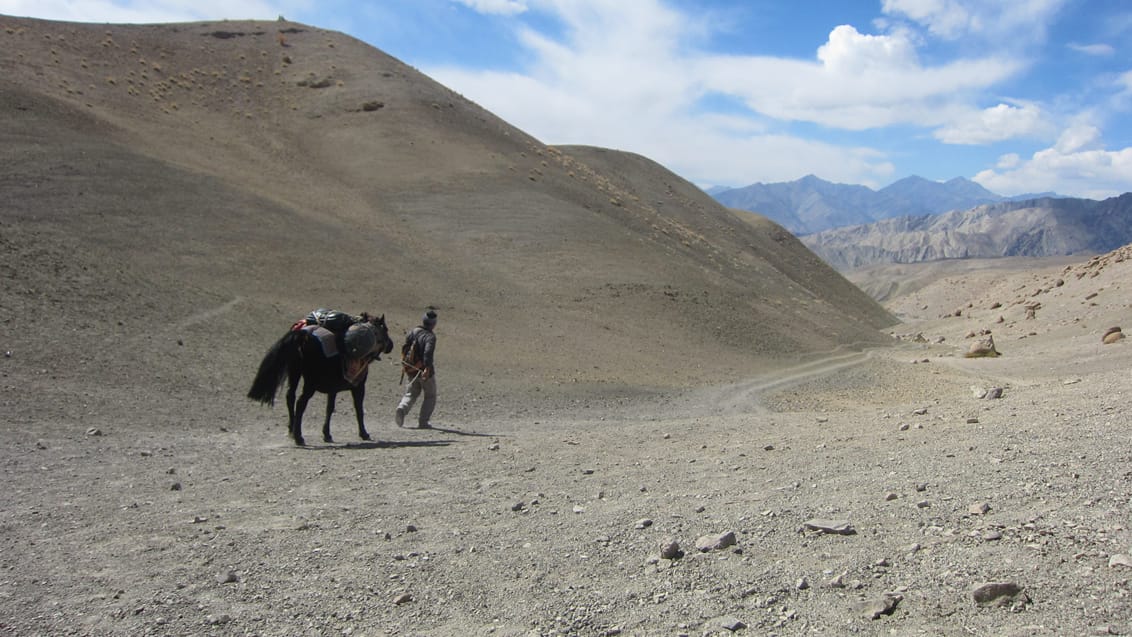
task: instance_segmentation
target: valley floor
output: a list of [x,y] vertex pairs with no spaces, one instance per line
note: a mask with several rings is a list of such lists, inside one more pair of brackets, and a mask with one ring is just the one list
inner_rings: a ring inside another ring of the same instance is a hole
[[[442,388],[437,430],[398,429],[387,416],[397,390],[370,392],[370,443],[359,442],[346,404],[335,417],[335,444],[320,443],[321,396],[312,403],[305,448],[295,448],[284,435],[284,411],[261,409],[231,396],[167,395],[121,400],[122,408],[92,408],[89,388],[48,382],[5,361],[7,441],[0,455],[5,490],[0,498],[0,631],[8,634],[141,635],[699,635],[713,632],[768,635],[1049,635],[1130,633],[1132,451],[1127,430],[1132,349],[1122,344],[1093,349],[1085,369],[1050,340],[1040,352],[971,360],[946,343],[902,344],[723,387],[632,399],[464,400],[459,387]],[[978,585],[994,582],[1015,583],[1024,593],[984,608],[971,596]],[[854,535],[826,534],[805,528],[814,519],[849,522]],[[697,539],[734,533],[735,545],[700,552]],[[660,558],[662,545],[675,542],[683,553],[674,559]],[[999,399],[977,398],[976,390],[1003,388]]]

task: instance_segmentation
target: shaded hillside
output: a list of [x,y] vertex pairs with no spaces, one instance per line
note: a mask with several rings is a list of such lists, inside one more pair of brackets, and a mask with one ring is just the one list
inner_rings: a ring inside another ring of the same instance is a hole
[[915,176],[905,178],[876,191],[864,186],[831,183],[810,175],[796,181],[770,184],[757,183],[741,188],[712,191],[712,196],[725,205],[766,215],[797,234],[809,234],[833,228],[863,224],[899,216],[937,214],[953,210],[967,209],[980,205],[1015,199],[1000,196],[967,179],[957,178],[940,183]]
[[434,304],[441,314],[441,372],[464,386],[489,386],[493,377],[507,374],[547,388],[593,382],[662,385],[704,382],[849,344],[878,342],[891,316],[772,224],[746,224],[685,181],[640,156],[593,149],[548,147],[389,56],[342,34],[288,22],[230,22],[142,26],[90,25],[0,17],[0,156],[3,162],[0,271],[5,317],[36,317],[38,333],[68,336],[47,346],[31,334],[12,332],[12,345],[45,364],[70,351],[82,352],[73,373],[83,373],[106,347],[127,349],[135,361],[120,379],[242,389],[264,349],[297,317],[316,306],[385,312],[397,336],[415,324],[423,307]]
[[1006,202],[932,216],[902,217],[865,225],[831,230],[804,237],[803,242],[836,268],[846,270],[882,263],[912,263],[945,259],[1009,257],[1042,257],[1105,252],[1132,241],[1132,192],[1102,201],[1065,198],[1059,199],[1045,198],[1022,202]]

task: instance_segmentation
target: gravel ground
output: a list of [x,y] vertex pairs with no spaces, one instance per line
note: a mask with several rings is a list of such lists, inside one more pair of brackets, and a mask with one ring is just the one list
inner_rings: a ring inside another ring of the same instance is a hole
[[[285,436],[283,412],[251,405],[235,392],[166,388],[156,395],[94,388],[87,380],[21,366],[20,351],[2,360],[8,440],[0,457],[6,486],[0,521],[0,628],[9,634],[138,635],[586,635],[819,634],[1062,635],[1130,633],[1129,447],[1126,429],[1130,350],[1122,343],[1081,351],[1073,338],[1041,334],[1014,341],[999,359],[963,359],[961,345],[933,337],[967,329],[964,318],[909,320],[897,330],[929,336],[927,344],[903,338],[890,348],[834,356],[766,377],[679,393],[595,389],[509,396],[503,384],[490,396],[469,384],[443,383],[435,430],[398,429],[388,416],[397,394],[393,371],[376,370],[368,403],[374,443],[357,440],[348,406],[334,419],[337,443],[296,448]],[[973,591],[988,583],[1010,584],[1021,591],[979,605]],[[978,398],[978,392],[1001,387],[1001,398]]]

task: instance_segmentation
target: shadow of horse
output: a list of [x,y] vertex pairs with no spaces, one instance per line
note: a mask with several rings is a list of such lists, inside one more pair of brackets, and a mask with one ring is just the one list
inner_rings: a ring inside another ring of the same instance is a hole
[[423,441],[370,441],[355,443],[346,443],[342,445],[331,444],[319,445],[306,445],[302,448],[311,451],[355,451],[381,449],[446,447],[451,445],[453,441],[445,440],[427,440]]
[[[343,354],[326,357],[319,341],[306,329],[292,329],[269,348],[261,363],[248,395],[252,399],[265,404],[274,405],[275,397],[284,380],[288,382],[286,396],[289,434],[297,445],[305,445],[302,430],[302,417],[308,402],[315,392],[325,393],[328,397],[323,432],[323,441],[333,442],[330,431],[330,421],[334,410],[336,394],[348,390],[352,395],[359,435],[362,440],[371,440],[364,423],[364,408],[365,384],[368,377],[368,362],[380,359],[381,353],[391,353],[394,344],[389,335],[384,315],[375,318],[364,312],[358,324],[371,328],[377,340],[373,350],[363,356],[366,367],[351,383],[344,374]],[[301,377],[303,390],[296,400],[296,392]]]
[[422,431],[429,431],[463,436],[496,438],[505,436],[497,434],[473,432],[469,432],[461,430],[441,427],[434,424],[429,427],[421,430]]

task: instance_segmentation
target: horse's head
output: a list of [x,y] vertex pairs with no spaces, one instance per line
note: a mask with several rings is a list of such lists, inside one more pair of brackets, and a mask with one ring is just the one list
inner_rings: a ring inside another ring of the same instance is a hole
[[394,344],[388,333],[388,328],[383,314],[379,317],[372,316],[364,311],[361,316],[363,321],[371,326],[378,338],[377,353],[374,358],[380,360],[380,353],[388,354],[392,351]]

